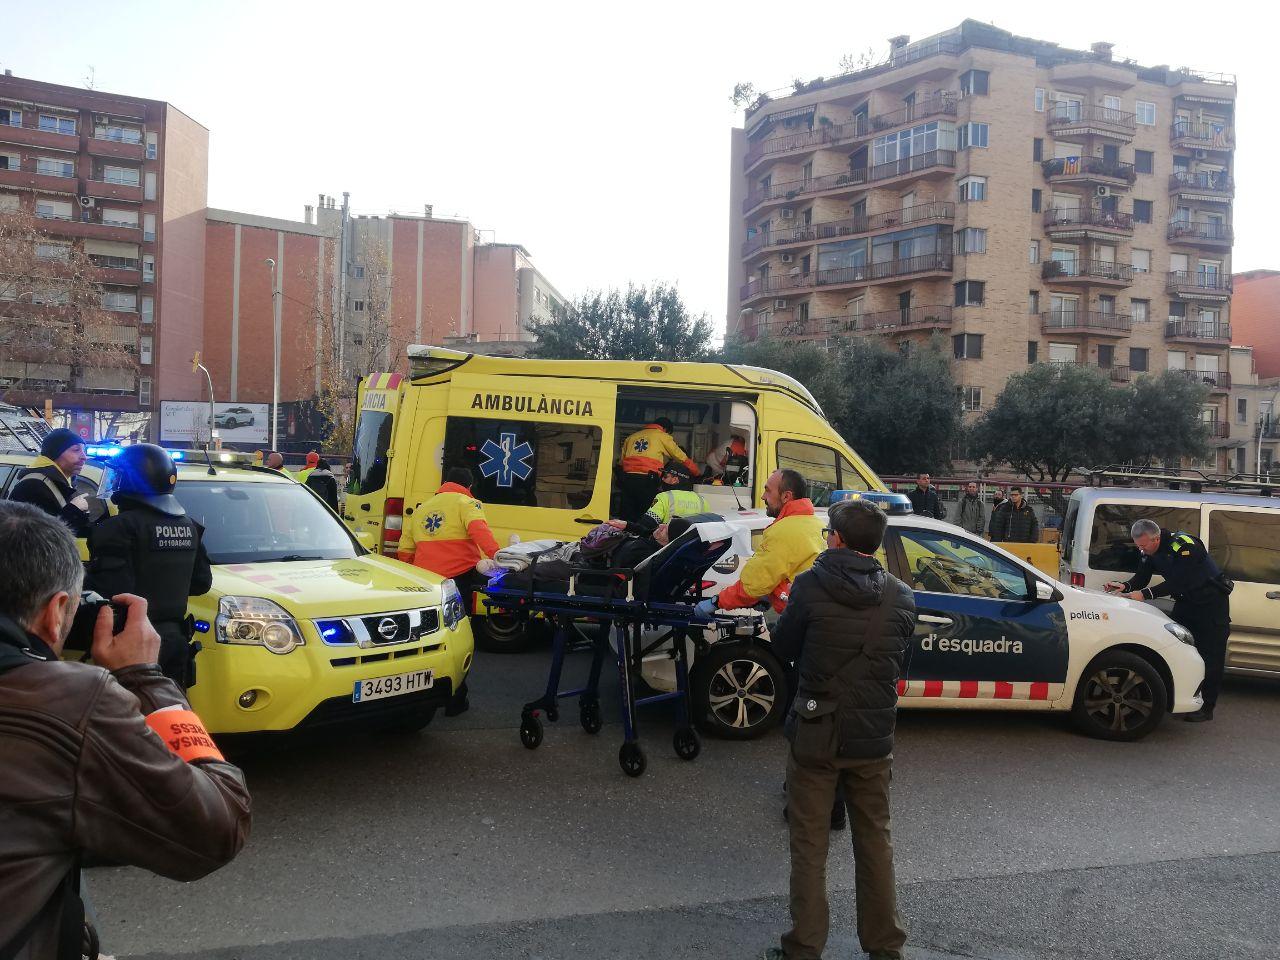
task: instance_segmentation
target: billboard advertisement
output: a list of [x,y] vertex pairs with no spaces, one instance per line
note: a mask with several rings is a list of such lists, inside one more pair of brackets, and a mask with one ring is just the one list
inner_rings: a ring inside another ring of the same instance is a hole
[[[268,441],[270,413],[269,403],[215,403],[214,426],[223,442],[265,445]],[[161,401],[161,442],[167,444],[190,445],[208,438],[209,403],[193,401]]]

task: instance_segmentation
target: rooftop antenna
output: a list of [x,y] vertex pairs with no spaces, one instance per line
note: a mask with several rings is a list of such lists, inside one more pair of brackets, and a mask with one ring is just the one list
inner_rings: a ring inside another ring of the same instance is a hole
[[91,63],[88,67],[88,74],[81,80],[87,90],[96,90],[96,69]]

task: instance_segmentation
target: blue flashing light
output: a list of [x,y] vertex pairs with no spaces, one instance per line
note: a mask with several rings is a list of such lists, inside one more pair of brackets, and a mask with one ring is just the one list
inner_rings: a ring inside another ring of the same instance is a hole
[[355,643],[355,638],[348,624],[342,620],[327,620],[323,621],[317,621],[316,626],[324,643],[328,645],[347,645]]
[[106,458],[113,457],[119,454],[123,448],[116,445],[94,445],[87,448],[86,452],[87,456],[92,457]]
[[210,625],[209,622],[202,620],[194,620],[193,627],[196,632],[203,633],[208,633],[210,629]]
[[184,451],[174,450],[167,451],[175,462],[184,460],[185,456]]
[[895,493],[883,493],[875,491],[838,490],[831,492],[831,504],[846,500],[861,499],[873,503],[892,516],[908,515],[913,512],[911,501],[905,494]]

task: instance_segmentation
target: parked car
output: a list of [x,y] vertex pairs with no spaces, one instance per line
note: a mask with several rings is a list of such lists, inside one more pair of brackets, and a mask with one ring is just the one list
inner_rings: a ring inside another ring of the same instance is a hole
[[215,414],[215,426],[230,429],[245,426],[250,426],[254,424],[255,418],[251,410],[242,406],[234,406]]

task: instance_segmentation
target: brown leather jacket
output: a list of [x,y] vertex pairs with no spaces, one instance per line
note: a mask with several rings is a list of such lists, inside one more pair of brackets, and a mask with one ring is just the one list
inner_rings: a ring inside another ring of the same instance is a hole
[[0,952],[40,913],[20,959],[49,960],[57,955],[61,895],[55,896],[80,852],[90,853],[183,881],[196,880],[230,861],[246,842],[250,826],[250,798],[241,771],[228,763],[205,760],[189,764],[178,758],[145,723],[144,716],[160,708],[187,702],[176,686],[153,665],[129,667],[113,675],[100,667],[59,661],[43,643],[0,616],[0,650],[12,665],[20,655],[30,661],[0,671],[0,904]]

